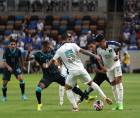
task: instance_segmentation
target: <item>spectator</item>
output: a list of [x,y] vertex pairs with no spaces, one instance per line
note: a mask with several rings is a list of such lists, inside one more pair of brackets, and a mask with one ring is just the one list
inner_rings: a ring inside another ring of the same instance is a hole
[[130,71],[130,56],[128,52],[126,51],[125,51],[123,56],[122,65],[122,71],[125,73],[129,73]]

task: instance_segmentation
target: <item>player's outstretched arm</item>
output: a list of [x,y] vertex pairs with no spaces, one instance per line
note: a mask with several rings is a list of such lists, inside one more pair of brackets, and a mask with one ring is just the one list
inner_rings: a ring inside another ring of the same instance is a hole
[[43,63],[43,67],[46,68],[47,68],[52,64],[58,65],[58,61],[54,59],[52,59],[47,63]]
[[86,50],[81,48],[79,51],[80,52],[86,55],[91,56],[97,59],[98,60],[100,60],[100,57],[97,55],[90,52]]

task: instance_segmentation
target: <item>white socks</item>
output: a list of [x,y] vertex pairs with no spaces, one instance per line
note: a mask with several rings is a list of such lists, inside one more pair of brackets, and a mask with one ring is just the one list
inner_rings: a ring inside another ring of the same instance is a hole
[[123,87],[122,83],[120,83],[114,86],[112,86],[113,94],[115,98],[116,102],[116,103],[121,104],[123,103]]
[[75,98],[75,97],[71,89],[67,90],[66,89],[66,93],[69,100],[73,106],[73,108],[78,108]]
[[59,85],[59,95],[60,101],[60,105],[63,105],[64,100],[64,96],[65,88],[64,86]]
[[99,86],[94,82],[92,82],[91,87],[93,89],[99,93],[99,95],[105,99],[106,97],[106,96]]

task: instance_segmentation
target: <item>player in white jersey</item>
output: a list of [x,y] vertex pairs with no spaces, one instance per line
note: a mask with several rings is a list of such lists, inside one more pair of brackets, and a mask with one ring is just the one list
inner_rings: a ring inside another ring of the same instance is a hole
[[119,58],[119,52],[121,45],[120,43],[113,41],[106,41],[105,37],[101,34],[97,34],[99,35],[96,35],[96,42],[98,43],[99,47],[97,49],[97,54],[100,55],[103,61],[103,63],[107,71],[107,75],[110,81],[112,86],[112,90],[116,101],[116,105],[115,106],[112,110],[123,110],[123,92],[122,77],[122,73],[121,66]]
[[62,46],[56,51],[55,55],[51,61],[47,64],[43,66],[46,66],[46,68],[52,63],[58,62],[56,61],[59,59],[61,59],[68,70],[68,74],[69,73],[67,76],[66,83],[65,87],[67,96],[73,107],[73,111],[79,111],[79,109],[73,93],[72,90],[72,88],[76,85],[77,81],[77,78],[74,77],[80,77],[80,81],[83,82],[88,85],[100,94],[103,99],[109,104],[112,104],[112,100],[106,97],[106,95],[104,93],[97,84],[93,82],[90,76],[84,67],[79,57],[79,55],[78,53],[80,52],[86,55],[92,56],[96,58],[98,58],[98,56],[91,53],[85,50],[80,48],[79,46],[74,43],[64,42]]

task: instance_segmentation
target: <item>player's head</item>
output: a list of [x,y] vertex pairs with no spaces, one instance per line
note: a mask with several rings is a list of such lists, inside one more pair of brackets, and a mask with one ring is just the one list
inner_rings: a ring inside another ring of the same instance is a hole
[[89,50],[90,50],[95,53],[96,51],[96,42],[94,41],[91,42],[87,44]]
[[72,42],[72,34],[71,33],[67,33],[67,42]]
[[17,44],[17,40],[13,39],[11,39],[10,42],[10,46],[12,49],[16,48]]
[[106,40],[103,34],[97,34],[95,38],[95,40],[100,47],[102,48],[106,48]]
[[72,35],[69,33],[65,33],[61,35],[63,36],[61,38],[63,42],[71,42],[72,40]]
[[45,40],[46,41],[42,41],[42,50],[45,52],[47,52],[52,48],[51,43]]

